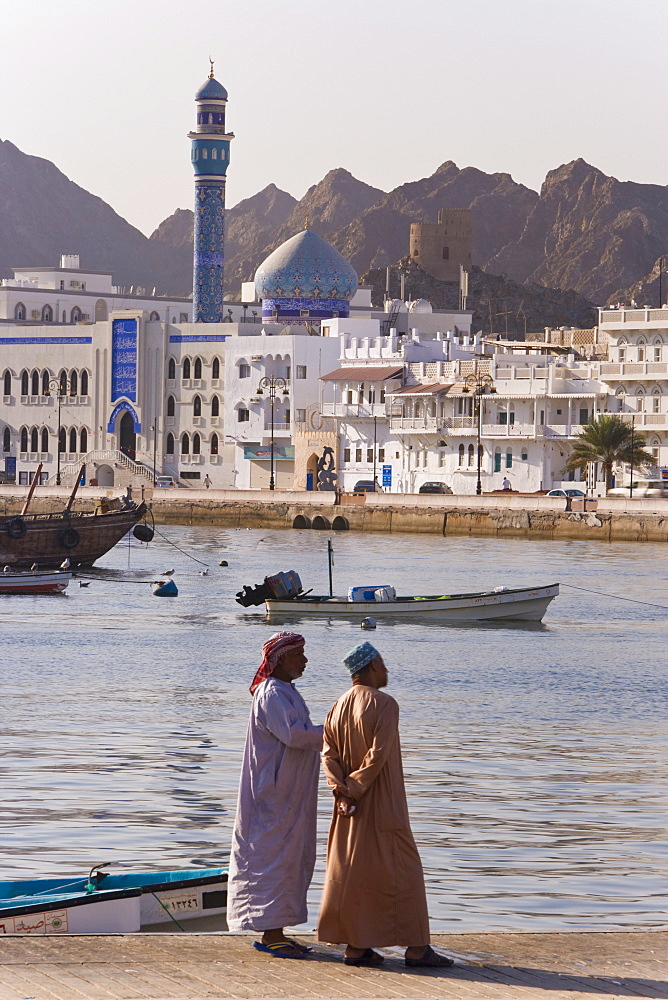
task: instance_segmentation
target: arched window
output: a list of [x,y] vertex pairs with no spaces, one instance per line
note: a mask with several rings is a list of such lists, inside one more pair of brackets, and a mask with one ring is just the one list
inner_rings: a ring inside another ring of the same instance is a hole
[[207,148],[203,148],[202,151],[202,159],[207,159],[208,155],[208,151]]
[[448,246],[444,246],[442,250],[442,259],[445,260],[449,260],[449,248]]
[[6,426],[3,432],[3,452],[9,452],[11,447],[11,436],[10,427]]
[[505,464],[507,469],[512,468],[513,461],[513,457],[512,450],[508,449],[506,453],[506,462]]
[[28,432],[27,428],[23,427],[20,432],[20,449],[21,453],[28,453]]
[[201,358],[197,357],[194,362],[194,372],[193,377],[196,379],[202,379],[202,363]]
[[166,454],[170,455],[174,455],[174,447],[175,443],[174,436],[171,432],[167,434],[166,445]]
[[214,114],[210,113],[208,115],[208,124],[213,124],[213,115]]
[[59,393],[62,397],[67,395],[67,373],[64,369],[60,371],[59,382]]
[[218,357],[214,357],[212,364],[212,379],[219,379],[220,375],[220,362]]
[[39,394],[40,388],[40,380],[38,370],[33,370],[31,377],[31,395],[36,396]]
[[88,395],[88,388],[89,380],[88,373],[85,369],[81,371],[80,388],[80,393],[83,397]]
[[150,312],[149,321],[159,321],[160,319],[159,313],[154,310]]
[[11,372],[8,368],[4,373],[3,383],[4,395],[9,397],[11,394]]
[[194,153],[194,159],[197,160],[199,159],[199,149],[197,148],[195,148]]
[[211,402],[211,417],[219,417],[219,411],[220,403],[218,395],[213,395]]
[[53,321],[53,308],[49,305],[45,305],[42,310],[42,321],[46,323]]
[[77,449],[77,436],[75,428],[71,428],[69,436],[69,453],[76,453]]
[[80,430],[80,453],[85,454],[88,450],[88,437],[87,430],[85,427]]
[[190,379],[191,375],[191,364],[190,359],[186,357],[183,361],[182,366],[182,379]]
[[189,454],[190,448],[190,443],[188,433],[183,433],[181,440],[181,454],[185,455]]
[[58,445],[58,451],[63,454],[66,450],[66,429],[61,427],[59,434]]
[[15,307],[15,314],[14,316],[15,320],[22,321],[26,319],[26,307],[22,302],[18,302]]
[[21,395],[26,397],[29,393],[29,375],[26,369],[21,373]]
[[201,439],[199,434],[195,433],[193,436],[192,448],[193,454],[199,455],[201,452]]
[[521,457],[522,461],[528,461],[528,452],[526,448],[523,448],[521,453]]
[[219,445],[218,435],[214,433],[211,437],[210,442],[210,451],[211,455],[218,455],[218,451]]
[[70,374],[70,394],[74,396],[78,394],[78,374],[76,370],[72,370]]
[[30,453],[37,453],[39,449],[39,436],[37,428],[32,428],[30,434]]
[[175,360],[172,356],[168,360],[167,379],[174,380],[176,376],[176,367]]
[[660,412],[661,398],[662,393],[660,387],[655,387],[652,391],[652,410],[655,414]]
[[644,412],[645,408],[645,392],[643,387],[639,387],[636,391],[636,412]]
[[474,464],[475,450],[473,444],[469,444],[468,449],[468,466],[473,468]]
[[463,444],[460,444],[458,451],[458,463],[461,468],[464,464],[465,448]]
[[82,315],[81,311],[77,305],[71,311],[71,323],[76,323],[82,319]]
[[212,150],[211,157],[213,160],[217,159],[217,150],[215,147]]
[[101,299],[97,299],[95,306],[95,321],[98,322],[102,321],[106,321],[108,317],[108,311],[106,302]]
[[175,400],[174,396],[170,395],[167,399],[167,416],[172,418],[175,414]]
[[42,429],[41,436],[41,452],[46,454],[49,450],[49,437],[48,430],[46,427]]
[[42,373],[42,395],[48,395],[50,391],[49,386],[50,374],[48,370],[44,370]]
[[202,409],[202,403],[200,395],[195,395],[193,402],[193,413],[195,417],[200,417]]
[[501,472],[501,467],[502,457],[500,448],[496,448],[494,456],[494,472]]

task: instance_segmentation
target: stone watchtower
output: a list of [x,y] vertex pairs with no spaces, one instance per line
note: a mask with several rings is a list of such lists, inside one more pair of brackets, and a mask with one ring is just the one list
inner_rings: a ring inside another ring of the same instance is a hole
[[195,175],[193,303],[193,322],[220,323],[223,317],[224,271],[224,225],[226,173],[229,161],[231,133],[226,133],[225,114],[228,95],[224,87],[214,79],[212,62],[208,79],[195,96],[197,107],[197,131],[188,133],[191,140],[191,158]]
[[410,230],[410,256],[422,269],[440,280],[458,282],[460,277],[460,264],[467,272],[471,270],[472,248],[472,214],[470,209],[443,209],[439,211],[437,224],[425,223],[412,223]]

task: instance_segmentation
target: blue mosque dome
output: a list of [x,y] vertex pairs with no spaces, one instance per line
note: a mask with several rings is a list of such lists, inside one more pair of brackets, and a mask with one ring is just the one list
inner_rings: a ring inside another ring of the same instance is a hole
[[216,80],[211,75],[199,89],[195,96],[195,101],[206,100],[219,100],[228,101],[228,93],[224,87]]
[[311,229],[305,229],[288,240],[271,253],[256,271],[255,279],[256,291],[261,299],[287,299],[304,300],[311,299],[334,300],[349,302],[357,290],[358,280],[356,272],[339,251]]

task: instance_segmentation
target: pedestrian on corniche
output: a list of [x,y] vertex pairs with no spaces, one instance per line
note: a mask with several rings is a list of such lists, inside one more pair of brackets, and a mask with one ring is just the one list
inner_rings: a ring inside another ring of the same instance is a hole
[[377,947],[404,946],[407,967],[446,968],[454,961],[435,952],[430,945],[429,921],[422,865],[411,831],[405,791],[398,727],[399,706],[393,698],[381,690],[388,684],[388,673],[381,654],[367,641],[351,650],[343,661],[352,677],[352,687],[337,701],[324,722],[323,761],[326,779],[334,794],[334,808],[328,843],[326,875],[318,927],[318,940],[346,945],[343,963],[354,966],[379,966],[384,957],[373,950]]
[[262,940],[253,942],[255,948],[281,958],[302,959],[310,949],[284,934],[284,928],[307,921],[306,897],[315,864],[317,791],[323,726],[313,725],[305,701],[293,683],[302,675],[308,661],[304,653],[304,636],[283,630],[272,635],[262,647],[263,659],[250,687],[253,700],[245,746],[229,869],[227,922],[233,932],[262,932]]

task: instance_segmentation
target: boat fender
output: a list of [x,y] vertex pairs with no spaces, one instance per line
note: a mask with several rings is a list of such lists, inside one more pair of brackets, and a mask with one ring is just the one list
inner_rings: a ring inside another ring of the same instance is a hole
[[59,533],[58,538],[61,545],[66,548],[69,549],[75,548],[80,542],[80,537],[79,533],[75,528],[70,527],[64,529]]
[[23,538],[27,532],[27,526],[25,521],[23,518],[16,516],[9,521],[6,527],[7,532],[10,538],[17,540]]
[[133,532],[134,537],[143,542],[152,542],[154,535],[154,530],[149,525],[143,524],[139,524],[134,527]]
[[364,618],[361,622],[361,628],[367,630],[371,630],[376,628],[376,620],[371,616],[369,616]]

